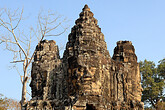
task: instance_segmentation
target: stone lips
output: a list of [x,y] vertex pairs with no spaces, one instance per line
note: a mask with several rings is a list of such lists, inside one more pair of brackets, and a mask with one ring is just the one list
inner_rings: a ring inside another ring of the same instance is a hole
[[98,21],[92,16],[95,15],[91,12],[89,7],[85,5],[77,20],[68,37],[68,41],[64,53],[63,58],[59,58],[59,52],[58,47],[55,43],[55,41],[49,41],[45,40],[41,42],[36,48],[36,53],[34,57],[34,61],[32,65],[32,69],[31,73],[32,79],[30,85],[32,89],[32,99],[24,106],[28,110],[35,109],[44,110],[42,109],[53,110],[72,110],[70,109],[79,110],[107,110],[132,109],[143,110],[143,104],[141,101],[141,97],[142,89],[140,84],[141,80],[139,69],[139,65],[137,62],[137,58],[134,47],[130,41],[121,41],[117,42],[117,45],[114,50],[114,54],[112,58],[110,57],[104,37],[103,33],[97,24]]

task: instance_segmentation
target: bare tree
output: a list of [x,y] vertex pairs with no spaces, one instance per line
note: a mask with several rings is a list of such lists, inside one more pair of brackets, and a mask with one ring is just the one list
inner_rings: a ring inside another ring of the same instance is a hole
[[9,106],[8,99],[1,94],[0,95],[0,110],[7,110],[7,109]]
[[12,99],[10,99],[6,97],[1,94],[0,95],[0,110],[21,110],[21,106],[19,102],[19,101]]
[[[34,54],[35,56],[35,51],[33,47],[40,43],[45,37],[52,36],[58,36],[62,34],[66,31],[67,27],[63,27],[64,22],[66,22],[66,19],[61,16],[58,16],[50,11],[49,10],[46,14],[42,13],[39,13],[38,18],[38,24],[36,27],[36,29],[32,27],[29,30],[31,31],[25,33],[30,33],[28,35],[24,33],[27,30],[22,30],[19,28],[24,28],[21,23],[24,19],[23,20],[23,15],[24,9],[20,10],[19,9],[12,11],[8,9],[0,9],[0,30],[2,30],[4,31],[0,34],[0,44],[3,44],[4,42],[5,48],[5,49],[13,53],[13,61],[10,63],[18,64],[16,63],[21,63],[23,67],[23,74],[20,74],[22,73],[18,71],[22,84],[22,90],[21,107],[26,103],[27,83],[27,82],[29,78],[29,72],[30,66],[33,60]],[[61,31],[60,33],[54,34],[55,33],[54,31],[56,30]],[[2,33],[7,33],[7,35],[5,34],[4,36]],[[36,39],[37,37],[38,41],[33,39]],[[15,69],[18,70],[18,68]]]
[[8,99],[8,105],[9,103],[8,109],[11,110],[21,110],[21,106],[19,102],[19,101],[12,99]]

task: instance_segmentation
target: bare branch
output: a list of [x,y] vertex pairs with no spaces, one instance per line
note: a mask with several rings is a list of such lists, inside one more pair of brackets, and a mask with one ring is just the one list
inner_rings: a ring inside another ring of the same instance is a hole
[[13,44],[17,44],[17,43],[5,38],[2,39],[1,37],[0,40],[2,42],[8,42]]
[[[38,24],[36,30],[32,27],[30,28],[32,33],[34,34],[31,36],[35,36],[37,38],[38,42],[40,41],[41,37],[41,33],[37,31],[39,31],[39,27]],[[39,35],[36,34],[40,33],[39,34]]]
[[19,55],[21,61],[22,59],[22,54],[20,48],[19,50]]
[[29,96],[31,96],[31,94],[27,91],[26,91]]
[[19,41],[25,45],[27,45],[23,40],[19,39],[17,40]]
[[26,82],[28,80],[28,76],[25,77],[24,75],[24,80],[22,81]]
[[4,9],[0,9],[0,18],[4,12]]
[[[10,10],[6,10],[5,8],[5,11],[7,15],[10,22],[9,24],[10,24],[11,29],[9,29],[9,27],[4,24],[6,24],[3,19],[0,18],[0,22],[1,20],[0,25],[1,25],[9,31],[12,35],[15,41],[15,42],[24,54],[25,56],[26,58],[27,56],[24,50],[18,41],[18,40],[14,32],[14,30],[18,25],[20,21],[22,18],[23,9],[20,17],[20,18],[16,26],[13,28],[12,21],[13,21],[12,18],[13,17],[10,12]],[[9,48],[8,50],[10,50]],[[14,13],[14,15],[15,15],[15,14]]]
[[24,62],[26,60],[21,60],[19,61],[14,61],[9,63],[13,63]]
[[10,16],[13,17],[17,16],[18,8],[15,10],[14,11],[12,14],[14,14]]
[[[15,12],[5,9],[4,10],[0,10],[0,26],[5,29],[6,29],[9,35],[10,36],[0,37],[0,44],[4,42],[7,50],[12,51],[14,56],[12,62],[9,62],[15,64],[20,63],[24,64],[23,65],[23,70],[24,74],[22,76],[20,73],[16,67],[16,69],[19,75],[23,86],[22,89],[22,95],[21,104],[23,105],[26,100],[26,93],[30,95],[27,91],[26,89],[26,85],[30,79],[29,80],[30,71],[27,70],[31,69],[30,66],[36,53],[35,49],[33,53],[31,53],[31,47],[33,44],[33,37],[35,36],[38,40],[38,46],[40,43],[45,37],[50,36],[59,36],[64,33],[67,29],[68,28],[63,28],[62,25],[65,21],[66,19],[58,23],[57,24],[58,19],[62,16],[53,17],[56,15],[50,12],[42,17],[41,12],[38,17],[38,22],[37,26],[38,26],[36,29],[32,28],[30,28],[30,35],[25,35],[24,32],[19,30],[19,26],[23,18],[23,8],[19,13],[19,10],[18,9],[14,11]],[[62,27],[63,30],[60,33],[56,34],[52,34],[53,31]],[[5,16],[2,15],[5,14]]]
[[69,28],[65,28],[64,31],[58,34],[52,35],[45,35],[45,37],[52,36],[59,36],[66,32],[66,30]]
[[47,33],[48,33],[53,30],[60,26],[62,22],[61,21],[58,25],[48,30],[47,28],[46,34]]
[[18,40],[15,34],[13,28],[12,30],[12,34],[14,38],[14,39],[18,46],[21,50],[25,56],[27,58],[28,58],[27,54],[26,54],[24,49],[22,47],[18,41]]
[[17,28],[22,18],[23,12],[23,8],[21,14],[21,15],[16,25],[13,29],[14,30]]
[[38,19],[38,20],[40,27],[41,34],[43,35],[43,30],[42,32],[43,29],[42,28],[41,19],[40,21],[41,14],[39,14]]
[[20,77],[21,82],[23,85],[23,77],[20,73],[17,67],[15,67]]
[[13,32],[9,29],[10,28],[5,25],[6,24],[0,17],[0,22],[1,20],[0,25],[2,26],[8,30],[9,32]]
[[31,71],[29,73],[28,71],[27,77],[28,75],[29,79],[31,79],[30,76]]
[[4,42],[6,43],[6,49],[15,53],[19,51],[15,51],[17,50],[12,48],[14,48],[14,44],[13,46],[9,46],[8,42]]
[[37,51],[34,51],[27,65],[28,67],[32,61],[34,56],[36,52]]
[[56,22],[57,22],[58,19],[62,17],[60,16],[59,16],[53,20],[49,22],[48,23],[48,24],[52,24]]

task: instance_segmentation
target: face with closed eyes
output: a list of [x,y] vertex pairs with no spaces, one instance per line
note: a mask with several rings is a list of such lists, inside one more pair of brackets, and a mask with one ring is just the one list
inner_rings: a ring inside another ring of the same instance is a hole
[[[96,81],[96,75],[95,77],[96,72],[96,68],[94,67],[89,67],[91,68],[85,67],[79,67],[77,68],[72,70],[72,78],[71,82],[73,87],[75,91],[74,92],[81,94],[88,93],[86,94],[91,94],[91,91],[95,92],[96,95],[100,94],[97,92],[100,92],[100,88],[101,84],[99,81]],[[73,91],[73,89],[70,89],[70,91]]]

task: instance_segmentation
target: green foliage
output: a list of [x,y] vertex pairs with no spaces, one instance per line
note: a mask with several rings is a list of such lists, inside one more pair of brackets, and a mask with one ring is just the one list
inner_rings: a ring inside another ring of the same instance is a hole
[[152,107],[156,108],[156,106],[158,103],[158,102],[162,101],[164,96],[163,91],[165,85],[164,81],[165,75],[165,59],[164,59],[160,61],[159,62],[159,63],[157,67],[156,67],[154,62],[145,60],[142,62],[141,60],[139,64],[140,64],[140,69],[142,77],[142,85],[143,89],[142,96],[142,101],[146,104],[148,103],[152,105]]
[[158,70],[159,74],[165,79],[165,57],[164,59],[159,61]]

